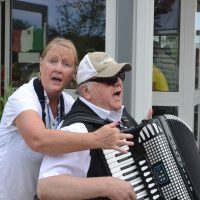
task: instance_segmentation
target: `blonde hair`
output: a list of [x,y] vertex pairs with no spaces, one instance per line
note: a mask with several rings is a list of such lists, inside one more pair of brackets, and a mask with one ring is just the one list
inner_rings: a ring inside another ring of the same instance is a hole
[[70,49],[70,51],[71,49],[75,59],[75,67],[79,66],[78,65],[78,56],[76,48],[72,41],[68,39],[60,37],[57,37],[55,38],[49,42],[45,48],[44,49],[41,55],[42,60],[46,55],[49,50],[54,46],[57,45],[61,45]]

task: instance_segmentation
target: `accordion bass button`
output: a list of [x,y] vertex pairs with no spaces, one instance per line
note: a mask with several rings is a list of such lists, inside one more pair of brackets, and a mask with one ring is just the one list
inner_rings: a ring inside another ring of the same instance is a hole
[[154,189],[150,191],[151,193],[152,194],[153,194],[159,190],[156,189]]
[[159,195],[155,195],[154,197],[153,195],[153,200],[155,200],[159,198],[161,196]]
[[140,162],[139,160],[139,165],[142,165],[146,163],[146,160],[141,160]]
[[144,170],[148,169],[148,166],[145,166],[141,168],[142,171],[146,171]]
[[155,183],[152,183],[148,185],[149,188],[153,188],[151,187],[155,186]]
[[145,177],[151,174],[149,173],[151,172],[145,172],[144,175]]
[[151,177],[149,178],[147,178],[146,181],[147,183],[151,181],[153,178]]

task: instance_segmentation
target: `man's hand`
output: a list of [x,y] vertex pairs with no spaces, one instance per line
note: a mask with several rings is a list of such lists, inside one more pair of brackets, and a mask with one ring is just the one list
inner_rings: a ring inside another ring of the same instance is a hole
[[153,114],[153,110],[154,109],[150,108],[146,116],[146,120],[151,119]]
[[120,130],[116,127],[118,124],[118,122],[112,122],[111,124],[105,125],[99,129],[94,132],[95,135],[97,139],[96,140],[98,143],[98,148],[107,149],[113,149],[118,151],[122,153],[127,153],[127,151],[126,150],[122,148],[122,146],[127,145],[132,146],[134,145],[133,140],[133,136],[132,134],[128,134],[120,133]]

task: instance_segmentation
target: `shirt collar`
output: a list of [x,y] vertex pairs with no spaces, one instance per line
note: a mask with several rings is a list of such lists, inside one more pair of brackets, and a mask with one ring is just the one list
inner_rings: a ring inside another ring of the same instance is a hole
[[123,104],[122,107],[117,111],[109,111],[101,108],[95,105],[88,101],[84,98],[80,96],[79,99],[82,101],[92,109],[97,115],[103,119],[108,119],[112,121],[120,121],[122,116],[122,113],[124,108]]

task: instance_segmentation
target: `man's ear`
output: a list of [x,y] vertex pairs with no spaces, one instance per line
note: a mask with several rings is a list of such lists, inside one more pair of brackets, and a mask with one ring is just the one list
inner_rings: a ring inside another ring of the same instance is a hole
[[91,98],[91,91],[88,86],[87,84],[82,84],[84,85],[81,85],[79,89],[81,94],[86,100],[90,100]]

